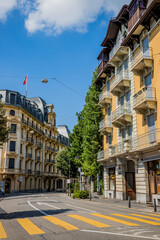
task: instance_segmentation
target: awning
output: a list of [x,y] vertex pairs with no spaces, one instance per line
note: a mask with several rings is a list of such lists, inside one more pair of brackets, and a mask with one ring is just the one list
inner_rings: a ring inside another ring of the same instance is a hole
[[151,158],[149,159],[145,159],[140,162],[148,162],[153,161],[160,160],[160,156],[158,157]]

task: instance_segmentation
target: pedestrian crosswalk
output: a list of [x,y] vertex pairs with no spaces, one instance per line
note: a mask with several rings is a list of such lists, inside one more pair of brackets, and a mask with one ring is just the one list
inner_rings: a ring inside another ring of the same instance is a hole
[[[29,235],[38,235],[47,234],[46,228],[43,227],[49,222],[54,226],[55,224],[59,229],[63,229],[63,231],[74,231],[79,230],[81,229],[79,225],[80,221],[83,225],[85,222],[85,227],[83,227],[83,229],[90,225],[95,227],[98,228],[103,228],[114,227],[116,222],[117,223],[126,226],[140,226],[140,224],[138,223],[145,224],[149,224],[155,226],[159,226],[160,224],[160,215],[154,214],[134,214],[136,213],[124,214],[114,213],[106,215],[97,213],[87,213],[83,216],[76,214],[66,215],[64,216],[60,215],[59,217],[49,216],[40,217],[42,222],[42,224],[35,224],[35,220],[27,218],[21,219],[16,219],[15,223],[19,225],[16,226],[19,227],[24,230],[25,233]],[[0,222],[0,239],[6,239],[7,237],[7,229],[3,226],[3,222],[1,220]],[[65,220],[61,219],[65,218]],[[71,223],[74,222],[74,224]]]

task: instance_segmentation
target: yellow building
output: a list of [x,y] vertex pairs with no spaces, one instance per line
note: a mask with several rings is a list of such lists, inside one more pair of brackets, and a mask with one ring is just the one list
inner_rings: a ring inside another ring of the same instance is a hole
[[56,127],[56,115],[53,111],[54,107],[53,105],[47,105],[44,100],[39,97],[37,98],[32,98],[28,99],[17,92],[8,90],[0,90],[0,98],[4,106],[6,112],[8,128],[11,128],[11,132],[7,141],[0,150],[0,187],[4,188],[5,192],[33,191],[37,190],[38,191],[42,190],[47,191],[59,191],[66,190],[67,184],[66,177],[62,176],[60,172],[56,169],[55,162],[55,157],[58,151],[69,145],[68,138],[60,134],[59,133]]
[[132,0],[129,5],[124,5],[116,17],[111,19],[108,28],[106,36],[101,45],[103,49],[98,57],[101,62],[98,68],[98,76],[95,83],[101,87],[101,93],[99,99],[99,104],[103,107],[104,119],[100,124],[100,131],[103,136],[103,151],[98,153],[98,160],[104,167],[104,194],[106,198],[128,199],[128,195],[137,202],[146,203],[156,199],[158,205],[160,201],[160,105],[160,26],[160,1],[156,0]]

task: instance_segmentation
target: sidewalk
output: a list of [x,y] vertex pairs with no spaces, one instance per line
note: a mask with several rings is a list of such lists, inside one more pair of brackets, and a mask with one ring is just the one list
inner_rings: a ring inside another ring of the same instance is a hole
[[[93,197],[91,201],[93,202],[102,203],[107,205],[114,206],[122,208],[129,208],[128,205],[128,200],[124,200],[110,199],[106,199],[102,196],[95,196],[97,197]],[[131,201],[131,209],[135,209],[139,211],[151,212],[152,214],[154,211],[153,205],[152,203],[144,204],[140,203],[136,203],[136,201]],[[158,205],[157,208],[157,214],[160,214],[160,208]]]

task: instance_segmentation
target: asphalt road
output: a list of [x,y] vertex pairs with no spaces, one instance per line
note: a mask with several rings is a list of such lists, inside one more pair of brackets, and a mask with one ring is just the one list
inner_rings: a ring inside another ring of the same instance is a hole
[[52,240],[95,240],[124,240],[131,239],[136,240],[141,239],[160,240],[160,212],[159,214],[148,212],[142,210],[130,209],[126,207],[120,207],[115,204],[108,204],[100,202],[91,202],[87,200],[74,200],[64,194],[52,193],[47,193],[43,194],[26,194],[24,195],[1,198],[0,205],[0,239],[20,240],[27,239],[27,240],[32,239],[37,240],[41,239]]

